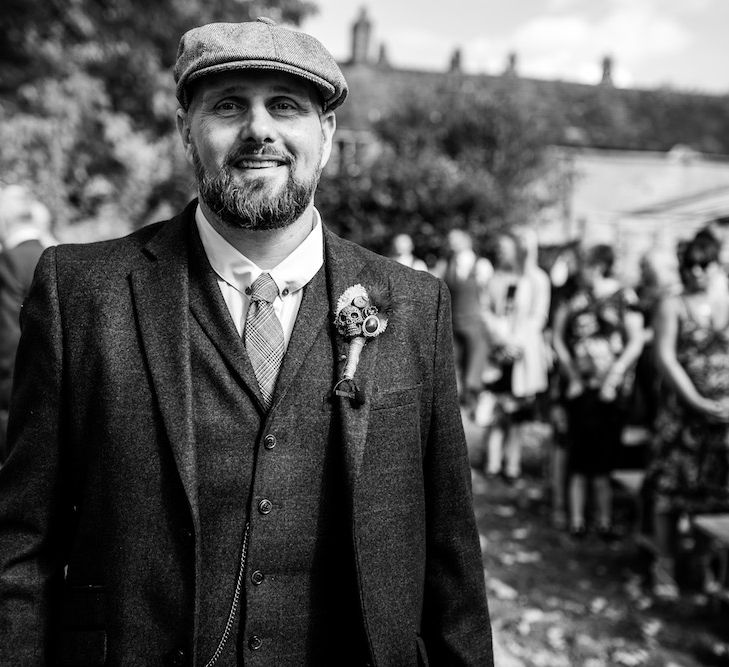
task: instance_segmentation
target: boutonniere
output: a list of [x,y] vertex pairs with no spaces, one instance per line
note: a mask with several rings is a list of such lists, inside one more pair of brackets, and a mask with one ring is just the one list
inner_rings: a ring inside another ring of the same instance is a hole
[[363,405],[365,398],[354,379],[361,353],[366,343],[380,335],[386,330],[392,307],[388,289],[376,286],[367,289],[359,283],[346,289],[337,302],[334,323],[337,333],[349,341],[348,352],[345,365],[340,378],[334,386],[334,394],[346,397],[355,405]]

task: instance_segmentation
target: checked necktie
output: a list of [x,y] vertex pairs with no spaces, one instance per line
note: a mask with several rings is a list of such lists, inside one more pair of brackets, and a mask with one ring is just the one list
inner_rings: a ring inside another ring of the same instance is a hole
[[263,273],[251,284],[250,303],[247,315],[244,332],[245,345],[258,382],[266,409],[270,407],[276,380],[284,354],[284,336],[281,324],[274,311],[272,303],[278,294],[278,288],[269,273]]

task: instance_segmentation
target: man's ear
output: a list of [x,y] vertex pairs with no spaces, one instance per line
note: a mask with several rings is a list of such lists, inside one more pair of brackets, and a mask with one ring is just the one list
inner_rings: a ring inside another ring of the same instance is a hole
[[191,164],[193,164],[192,153],[192,143],[190,133],[190,112],[178,107],[176,114],[176,123],[178,132],[181,138],[183,147],[187,161]]
[[328,112],[324,112],[320,117],[323,141],[322,157],[320,167],[323,168],[327,163],[331,154],[333,138],[336,128],[336,119],[335,114],[332,110]]

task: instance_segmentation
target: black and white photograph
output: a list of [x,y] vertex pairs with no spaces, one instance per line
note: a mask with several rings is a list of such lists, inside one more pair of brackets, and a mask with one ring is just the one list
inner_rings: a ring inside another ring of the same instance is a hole
[[721,0],[514,0],[509,3],[421,0],[7,0],[0,12],[0,667],[719,667],[729,664],[729,67],[729,4]]

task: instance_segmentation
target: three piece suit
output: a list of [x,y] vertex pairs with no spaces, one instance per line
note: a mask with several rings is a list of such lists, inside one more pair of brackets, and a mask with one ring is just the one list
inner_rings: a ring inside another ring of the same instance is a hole
[[[491,665],[491,645],[480,552],[471,502],[470,479],[454,381],[448,292],[440,281],[369,252],[325,230],[325,265],[306,287],[269,410],[265,410],[250,361],[226,308],[194,228],[194,202],[180,215],[116,241],[51,249],[43,255],[23,315],[24,332],[18,354],[19,381],[14,389],[9,432],[11,454],[0,474],[0,664],[205,665],[223,642],[215,664]],[[339,295],[354,284],[387,286],[394,304],[386,332],[366,344],[355,377],[366,399],[361,406],[331,392],[347,354],[347,345],[331,324]]]

